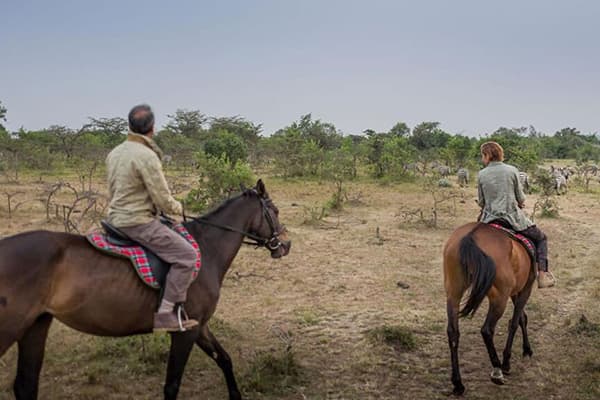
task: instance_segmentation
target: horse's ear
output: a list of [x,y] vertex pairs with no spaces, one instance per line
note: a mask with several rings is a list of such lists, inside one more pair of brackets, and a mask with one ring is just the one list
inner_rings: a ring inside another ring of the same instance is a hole
[[267,198],[268,196],[268,195],[264,184],[261,178],[257,181],[256,188],[257,193],[260,197]]

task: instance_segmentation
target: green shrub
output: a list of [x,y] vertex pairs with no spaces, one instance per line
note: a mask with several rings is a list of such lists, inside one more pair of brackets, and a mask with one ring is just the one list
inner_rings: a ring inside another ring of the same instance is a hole
[[199,179],[198,186],[190,191],[185,200],[186,209],[196,212],[201,212],[216,205],[220,202],[229,197],[235,192],[239,191],[241,185],[251,186],[255,180],[253,173],[249,165],[244,162],[238,162],[234,164],[225,156],[216,157],[208,156],[204,154],[198,154],[198,161]]
[[410,351],[415,349],[417,344],[416,339],[412,331],[405,327],[401,326],[391,326],[385,325],[373,329],[368,332],[368,336],[374,343],[384,343],[392,346],[400,350]]
[[205,142],[204,151],[208,156],[215,157],[223,157],[229,160],[234,165],[241,161],[246,161],[248,152],[246,143],[238,136],[225,130],[221,130],[211,135],[213,136]]
[[300,383],[302,369],[296,360],[293,351],[289,348],[282,352],[276,352],[268,351],[258,352],[250,363],[246,373],[242,380],[242,386],[245,391],[263,393],[279,394]]

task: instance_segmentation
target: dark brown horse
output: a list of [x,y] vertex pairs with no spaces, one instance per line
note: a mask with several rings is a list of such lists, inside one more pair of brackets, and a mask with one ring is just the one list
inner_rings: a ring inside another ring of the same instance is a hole
[[[149,288],[138,278],[129,261],[104,255],[91,247],[83,236],[45,231],[31,231],[0,240],[0,357],[14,342],[18,342],[18,364],[14,392],[17,400],[37,398],[39,375],[43,360],[45,344],[49,327],[54,317],[73,328],[89,334],[105,336],[125,336],[152,332],[153,314],[158,305],[158,292]],[[253,238],[269,249],[274,259],[288,254],[291,244],[278,220],[278,211],[269,198],[263,183],[259,180],[256,186],[225,202],[217,209],[202,218],[184,224],[199,244],[202,252],[202,267],[197,278],[190,287],[185,308],[190,317],[199,321],[200,325],[193,330],[172,334],[164,394],[164,399],[176,399],[184,368],[195,343],[222,368],[227,383],[230,399],[241,399],[234,375],[231,359],[208,328],[207,323],[215,311],[224,277],[246,236]]]
[[[462,395],[465,389],[461,380],[458,357],[459,334],[458,317],[473,315],[487,295],[489,302],[489,310],[481,331],[493,368],[490,379],[497,384],[504,384],[503,372],[509,374],[512,343],[517,329],[520,324],[523,335],[523,356],[533,356],[527,333],[527,317],[524,307],[530,295],[535,277],[535,268],[525,248],[500,230],[481,223],[472,223],[461,226],[454,231],[446,243],[443,254],[444,281],[447,296],[448,338],[451,353],[453,394]],[[494,333],[497,322],[503,314],[510,298],[514,303],[514,311],[510,324],[501,364],[494,345]],[[459,311],[461,300],[467,288],[471,290],[461,311]]]

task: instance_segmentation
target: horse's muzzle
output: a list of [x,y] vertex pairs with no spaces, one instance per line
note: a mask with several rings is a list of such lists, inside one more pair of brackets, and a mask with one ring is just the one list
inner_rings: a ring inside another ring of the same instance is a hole
[[274,258],[280,258],[284,256],[288,255],[291,248],[291,240],[287,241],[288,240],[283,240],[281,241],[280,242],[280,246],[278,246],[276,250],[271,251],[271,257]]

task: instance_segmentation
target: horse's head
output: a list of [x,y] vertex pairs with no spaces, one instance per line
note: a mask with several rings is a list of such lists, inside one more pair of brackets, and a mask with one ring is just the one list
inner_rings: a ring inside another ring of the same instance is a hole
[[264,246],[270,251],[273,258],[279,258],[288,254],[291,247],[291,240],[288,240],[287,231],[284,226],[280,223],[278,217],[279,211],[272,201],[269,197],[263,182],[259,179],[255,187],[251,189],[244,190],[244,196],[254,196],[258,198],[260,206],[254,216],[249,227],[249,232],[258,237],[263,238]]

